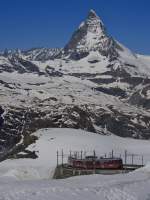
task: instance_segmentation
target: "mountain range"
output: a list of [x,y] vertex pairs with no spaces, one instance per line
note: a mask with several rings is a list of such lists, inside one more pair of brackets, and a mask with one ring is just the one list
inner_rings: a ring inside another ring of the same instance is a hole
[[24,51],[20,50],[6,50],[0,53],[0,116],[0,143],[1,151],[8,151],[20,144],[23,146],[31,142],[30,134],[41,128],[60,127],[82,129],[100,134],[114,134],[123,137],[129,137],[143,139],[150,139],[150,60],[150,56],[140,55],[133,52],[109,35],[102,21],[94,10],[90,10],[86,19],[80,25],[64,48],[55,48],[51,49],[45,48],[36,48]]

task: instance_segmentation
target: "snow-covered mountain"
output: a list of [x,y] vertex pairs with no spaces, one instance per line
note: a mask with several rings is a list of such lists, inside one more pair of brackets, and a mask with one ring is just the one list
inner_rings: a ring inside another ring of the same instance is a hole
[[3,124],[1,126],[0,143],[2,149],[7,149],[12,147],[22,139],[24,135],[28,135],[41,128],[57,127],[78,128],[102,134],[116,134],[124,137],[145,138],[150,138],[149,128],[150,130],[150,56],[137,55],[125,47],[108,34],[102,21],[92,9],[83,23],[80,25],[64,48],[57,49],[37,48],[25,51],[17,50],[10,51],[6,50],[0,53],[0,104],[5,113],[1,112],[2,116],[1,121]]
[[117,56],[117,53],[116,48],[121,48],[117,44],[112,38],[108,36],[104,25],[103,23],[97,15],[93,10],[91,10],[88,15],[87,19],[83,22],[81,24],[77,30],[73,35],[71,39],[64,49],[66,54],[69,54],[70,58],[77,60],[87,56],[87,54],[88,56],[90,51],[98,51],[101,55],[106,56],[110,58]]

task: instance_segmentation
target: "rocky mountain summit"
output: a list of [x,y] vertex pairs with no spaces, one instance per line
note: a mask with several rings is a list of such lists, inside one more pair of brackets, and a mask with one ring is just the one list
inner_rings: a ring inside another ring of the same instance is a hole
[[84,22],[83,21],[77,30],[76,30],[68,44],[65,46],[64,50],[66,54],[69,54],[70,58],[77,60],[82,58],[88,56],[90,51],[97,51],[102,55],[110,58],[111,59],[116,58],[117,54],[116,48],[121,48],[113,39],[107,35],[106,29],[102,21],[101,20],[93,10],[90,10],[90,11],[87,18]]
[[0,105],[2,109],[0,109],[0,115],[3,115],[0,119],[0,142],[1,150],[7,150],[15,147],[19,144],[23,144],[27,137],[32,133],[40,128],[61,127],[83,129],[101,134],[115,134],[124,137],[143,138],[150,139],[150,133],[150,56],[137,55],[125,47],[108,34],[102,21],[92,9],[85,20],[73,34],[70,40],[64,48],[57,49],[35,48],[27,51],[15,50],[6,50],[0,53]]

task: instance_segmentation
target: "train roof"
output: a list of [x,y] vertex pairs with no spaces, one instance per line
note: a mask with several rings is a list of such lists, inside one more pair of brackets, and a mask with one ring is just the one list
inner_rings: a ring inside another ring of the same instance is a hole
[[92,160],[102,161],[115,160],[120,161],[123,159],[118,157],[109,158],[111,157],[104,158],[106,157],[99,157],[99,158],[96,156],[86,156],[85,158],[81,159],[82,158],[70,157],[71,159],[80,160],[90,160],[94,159]]
[[117,157],[109,158],[102,158],[104,157],[101,158],[100,156],[99,160],[122,160],[122,159]]

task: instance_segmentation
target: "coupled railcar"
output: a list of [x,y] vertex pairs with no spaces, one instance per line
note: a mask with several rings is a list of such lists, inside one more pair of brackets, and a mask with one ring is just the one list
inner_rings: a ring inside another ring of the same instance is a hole
[[89,169],[87,170],[96,169],[122,169],[123,167],[123,163],[121,158],[105,158],[101,157],[99,158],[92,156],[88,156],[83,159],[78,159],[74,157],[69,157],[68,160],[68,165],[73,168],[84,169]]

